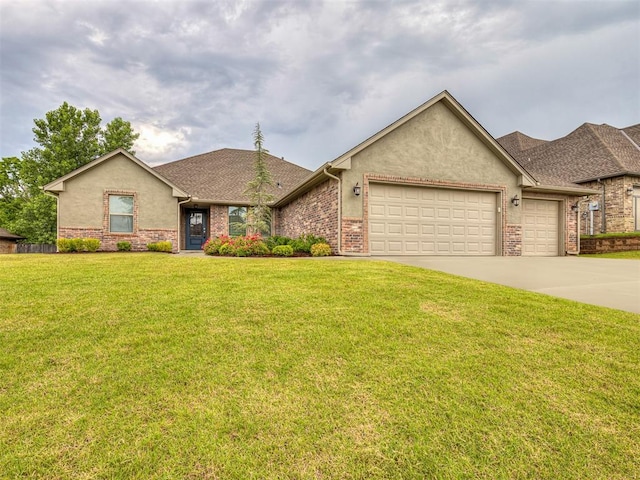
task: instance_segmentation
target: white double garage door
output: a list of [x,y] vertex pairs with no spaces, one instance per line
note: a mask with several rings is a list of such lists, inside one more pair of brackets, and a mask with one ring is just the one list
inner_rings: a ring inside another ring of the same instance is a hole
[[[494,192],[449,189],[372,183],[369,189],[369,232],[370,254],[375,255],[496,255],[498,238],[497,220],[501,217],[498,211],[498,194]],[[523,255],[558,255],[558,202],[526,199],[523,203]]]

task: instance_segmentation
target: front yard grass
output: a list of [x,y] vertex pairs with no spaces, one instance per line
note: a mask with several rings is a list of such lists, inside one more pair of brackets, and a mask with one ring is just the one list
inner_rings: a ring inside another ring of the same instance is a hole
[[392,263],[363,260],[235,259],[148,254],[83,254],[77,255],[7,255],[0,257],[0,478],[263,478],[383,479],[461,478],[637,478],[640,467],[640,316]]
[[636,259],[640,260],[640,250],[635,250],[631,251],[626,251],[605,253],[595,254],[580,254],[581,257],[598,258],[609,258],[632,259]]

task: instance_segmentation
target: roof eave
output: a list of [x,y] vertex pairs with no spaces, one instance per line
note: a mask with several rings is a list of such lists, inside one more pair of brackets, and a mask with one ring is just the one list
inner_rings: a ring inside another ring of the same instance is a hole
[[583,187],[560,186],[548,185],[534,185],[536,186],[527,187],[523,189],[523,194],[527,192],[546,193],[560,193],[576,195],[590,195],[600,193],[599,191],[594,189]]
[[595,181],[612,178],[623,176],[640,176],[640,172],[626,171],[622,171],[617,173],[604,175],[592,178],[578,180],[573,183],[583,183]]

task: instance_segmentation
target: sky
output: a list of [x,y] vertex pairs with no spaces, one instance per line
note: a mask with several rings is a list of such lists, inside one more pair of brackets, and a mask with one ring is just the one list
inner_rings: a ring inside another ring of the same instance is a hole
[[330,1],[158,0],[154,1],[40,0],[0,0],[0,156],[16,156],[33,147],[33,122],[66,101],[77,108],[98,109],[104,124],[118,116],[130,122],[140,136],[134,147],[137,157],[151,166],[222,148],[253,149],[252,133],[259,121],[267,148],[272,154],[313,170],[335,158],[446,89],[496,138],[516,130],[536,138],[551,140],[566,135],[586,122],[624,127],[640,123],[640,1],[517,0],[475,1]]

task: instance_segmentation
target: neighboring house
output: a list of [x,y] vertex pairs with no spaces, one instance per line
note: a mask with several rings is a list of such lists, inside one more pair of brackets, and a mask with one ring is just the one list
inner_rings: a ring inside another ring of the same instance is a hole
[[551,141],[535,139],[518,132],[514,132],[498,139],[499,143],[523,166],[536,178],[553,177],[560,181],[575,183],[599,191],[579,201],[581,216],[581,233],[631,232],[640,230],[640,124],[620,129],[605,124],[601,125],[586,123],[564,137]]
[[[444,91],[336,159],[311,172],[276,157],[269,157],[268,166],[276,183],[276,199],[272,207],[272,233],[294,237],[306,233],[324,236],[336,253],[348,255],[559,255],[578,252],[577,215],[572,208],[583,195],[594,194],[595,190],[553,177],[531,176],[448,92]],[[103,250],[114,250],[117,239],[127,239],[140,251],[151,240],[172,240],[175,250],[199,248],[206,237],[234,233],[234,223],[242,220],[247,201],[242,192],[253,175],[254,152],[224,149],[151,168],[123,150],[114,151],[45,186],[44,190],[58,197],[59,237],[100,237]]]
[[0,254],[13,253],[17,253],[17,245],[18,241],[25,238],[11,233],[9,231],[3,228],[0,228]]

